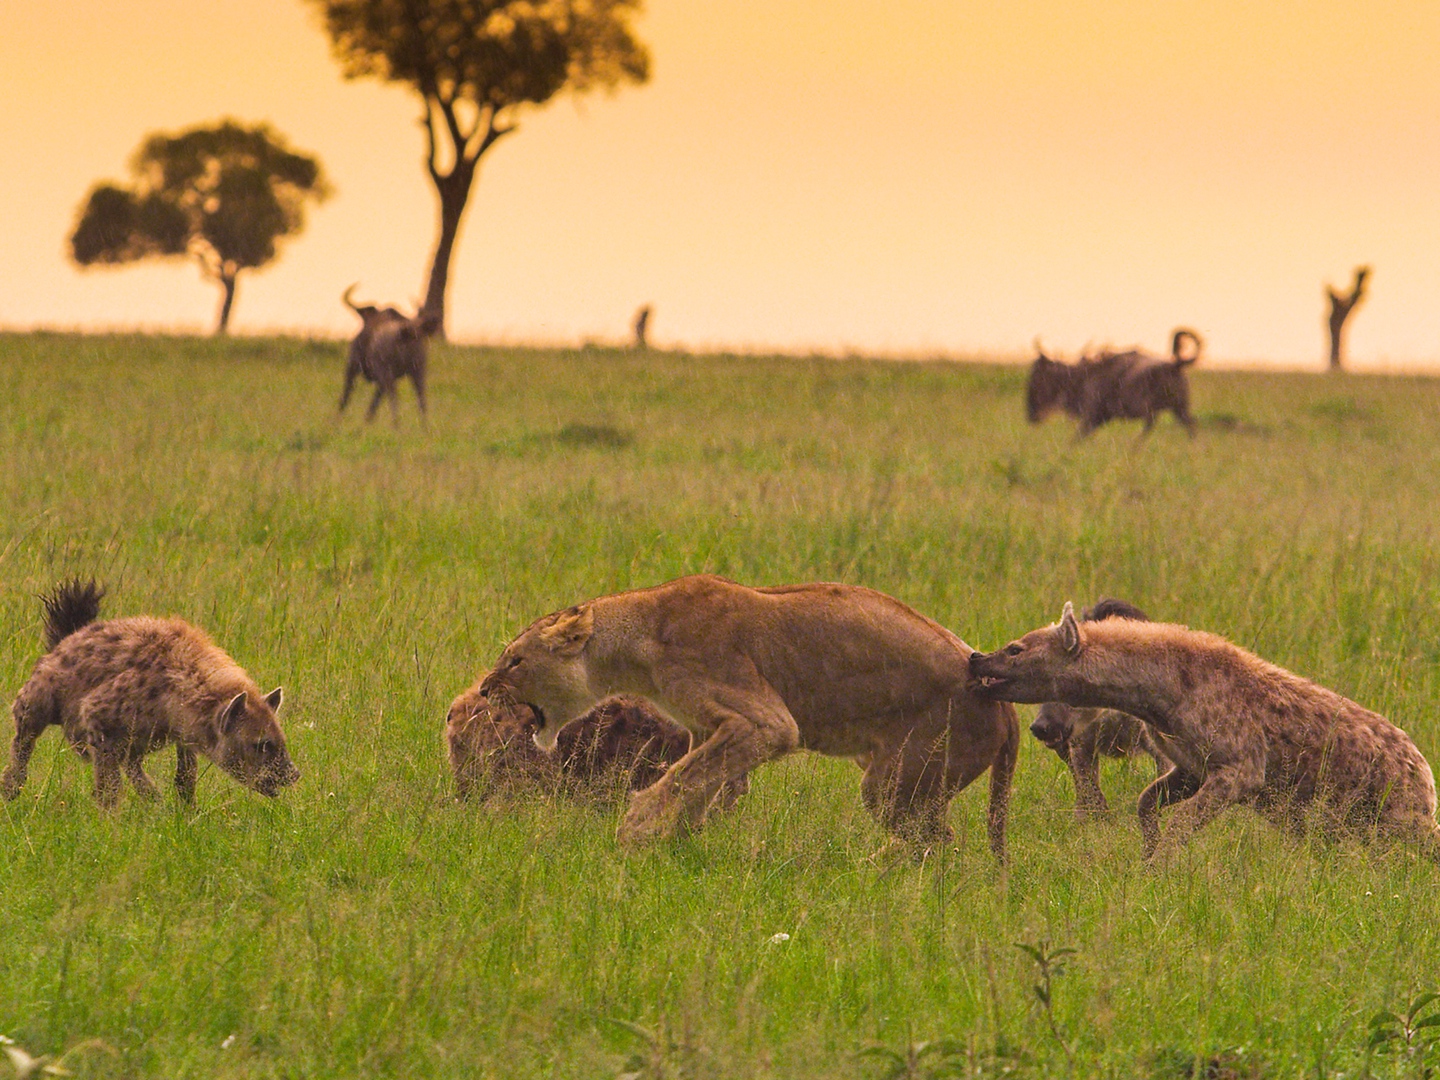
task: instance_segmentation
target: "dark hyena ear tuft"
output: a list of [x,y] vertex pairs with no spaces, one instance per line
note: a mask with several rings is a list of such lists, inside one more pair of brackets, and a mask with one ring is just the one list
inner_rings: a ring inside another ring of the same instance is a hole
[[283,688],[278,686],[263,698],[272,711],[277,711],[281,706],[283,699]]
[[1059,626],[1060,640],[1063,649],[1068,655],[1075,656],[1080,650],[1080,636],[1078,626],[1071,602],[1067,601],[1064,606]]
[[245,702],[246,694],[242,691],[234,696],[223,708],[220,715],[220,728],[222,733],[228,734],[245,714]]

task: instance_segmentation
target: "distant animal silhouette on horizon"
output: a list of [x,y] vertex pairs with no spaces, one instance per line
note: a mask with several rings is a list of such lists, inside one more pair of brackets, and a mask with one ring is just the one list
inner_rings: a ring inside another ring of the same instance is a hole
[[634,348],[642,351],[648,349],[647,334],[648,325],[652,312],[651,305],[644,305],[638,311],[633,322],[634,338]]

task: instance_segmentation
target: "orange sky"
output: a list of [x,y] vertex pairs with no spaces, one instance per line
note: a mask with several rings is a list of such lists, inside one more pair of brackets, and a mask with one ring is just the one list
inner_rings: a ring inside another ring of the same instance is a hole
[[[650,85],[535,111],[487,157],[457,254],[450,295],[452,336],[475,340],[622,339],[637,305],[653,302],[652,339],[662,344],[926,353],[1025,352],[1033,335],[1070,352],[1090,341],[1163,348],[1176,323],[1198,327],[1219,361],[1321,364],[1324,281],[1346,283],[1355,264],[1373,262],[1372,297],[1354,316],[1350,346],[1357,365],[1440,364],[1440,4],[1434,0],[1350,1],[947,0],[651,0],[639,27],[656,58]],[[0,208],[0,326],[208,328],[219,296],[188,263],[78,272],[65,262],[65,238],[93,182],[120,178],[141,136],[229,116],[268,121],[323,162],[337,191],[273,267],[241,280],[234,328],[350,332],[354,323],[338,296],[354,280],[362,296],[412,304],[422,289],[436,223],[414,100],[401,88],[341,80],[311,7],[300,0],[12,0],[0,15]]]

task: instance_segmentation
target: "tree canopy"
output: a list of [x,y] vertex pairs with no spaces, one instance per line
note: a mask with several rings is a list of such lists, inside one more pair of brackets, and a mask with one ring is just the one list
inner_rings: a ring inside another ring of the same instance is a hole
[[515,129],[514,113],[522,106],[543,104],[564,89],[580,92],[646,81],[651,66],[647,48],[635,38],[630,23],[640,10],[640,0],[312,0],[321,12],[346,78],[373,77],[406,84],[422,96],[428,145],[427,167],[440,199],[440,231],[423,306],[433,317],[442,320],[452,250],[480,158],[496,140]]
[[193,257],[206,276],[220,284],[224,293],[216,332],[225,333],[232,310],[238,273],[268,264],[276,257],[278,241],[303,229],[305,201],[324,199],[330,191],[316,159],[288,148],[283,139],[263,124],[248,128],[228,119],[214,126],[193,128],[177,135],[155,134],[146,139],[131,161],[132,187],[101,183],[90,192],[71,240],[72,257],[80,266],[124,264],[148,258]]

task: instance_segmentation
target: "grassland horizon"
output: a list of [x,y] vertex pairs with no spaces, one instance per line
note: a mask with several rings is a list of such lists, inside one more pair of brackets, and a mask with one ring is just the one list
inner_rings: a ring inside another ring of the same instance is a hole
[[[113,816],[93,807],[88,766],[47,734],[19,799],[0,808],[0,1033],[33,1054],[58,1055],[93,1038],[106,1046],[65,1060],[79,1077],[877,1076],[930,1040],[912,1075],[1157,1077],[1420,1077],[1424,1057],[1368,1052],[1369,1018],[1440,985],[1440,870],[1406,849],[1291,839],[1246,810],[1226,813],[1169,868],[1142,866],[1132,802],[1152,774],[1138,763],[1101,769],[1114,814],[1080,824],[1065,766],[1026,735],[1017,776],[1005,870],[985,850],[983,782],[955,800],[956,843],[922,865],[868,860],[884,838],[861,804],[855,767],[806,753],[758,770],[742,804],[692,837],[625,855],[612,839],[622,804],[540,794],[495,805],[457,804],[441,741],[446,706],[530,619],[578,600],[706,570],[754,585],[832,579],[889,592],[985,650],[1104,594],[1229,638],[1394,720],[1434,763],[1440,753],[1440,382],[1430,377],[1194,371],[1195,439],[1164,418],[1147,440],[1120,423],[1077,443],[1069,423],[1024,424],[1021,368],[1005,364],[443,345],[433,347],[429,431],[405,388],[399,427],[335,416],[344,346],[324,339],[67,334],[0,334],[0,687],[13,698],[40,652],[38,594],[66,575],[96,576],[108,586],[105,614],[175,613],[199,624],[264,685],[284,684],[283,721],[302,783],[269,802],[204,769],[194,807],[126,798]],[[1075,948],[1043,1006],[1033,954]]]

